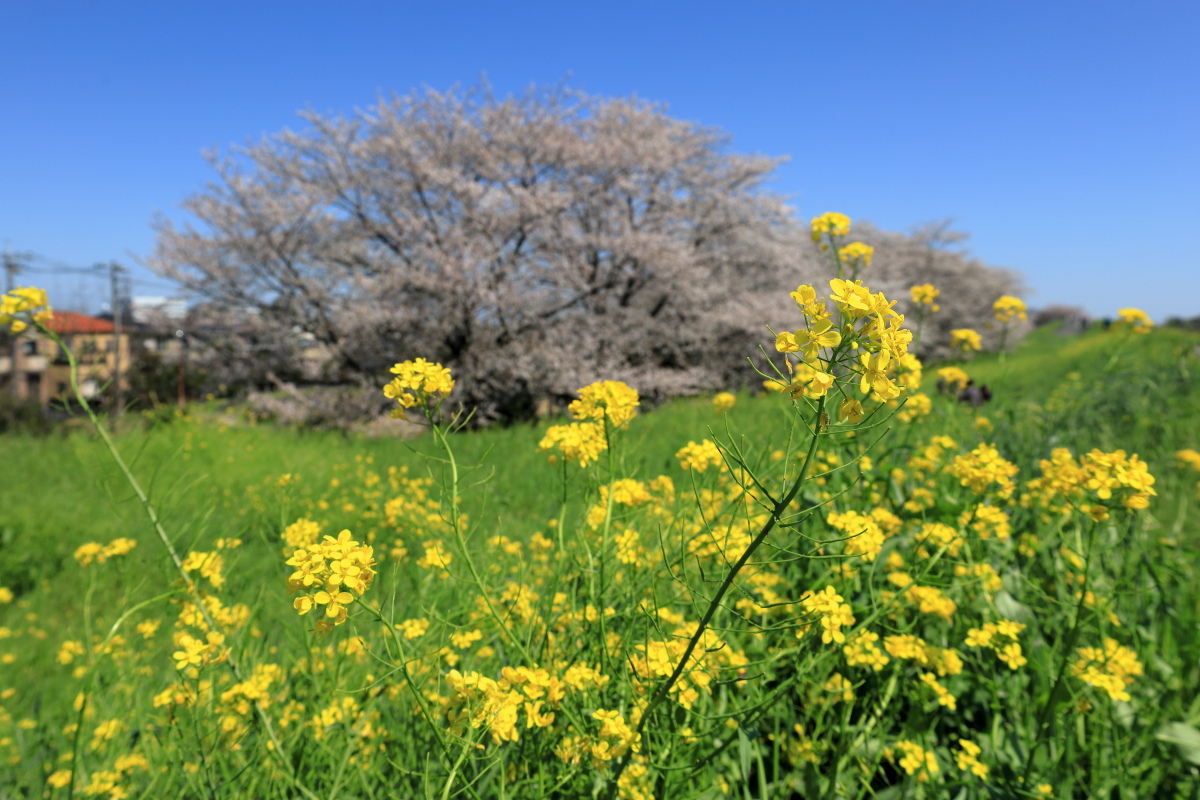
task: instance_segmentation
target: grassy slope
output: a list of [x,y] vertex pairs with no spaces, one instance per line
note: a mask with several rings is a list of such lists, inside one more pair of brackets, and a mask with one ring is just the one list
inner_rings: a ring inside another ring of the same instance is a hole
[[[1076,450],[1123,448],[1141,454],[1158,480],[1159,497],[1150,510],[1162,528],[1195,548],[1197,541],[1195,476],[1175,467],[1173,453],[1181,447],[1200,447],[1200,364],[1195,355],[1200,337],[1169,329],[1124,343],[1120,335],[1099,332],[1072,339],[1041,329],[1004,361],[985,356],[963,366],[996,394],[985,410],[995,429],[981,435],[974,426],[975,413],[944,398],[936,399],[932,431],[902,427],[885,440],[885,447],[897,448],[944,429],[969,447],[984,437],[1022,467],[1021,478],[1028,478],[1054,445]],[[235,536],[247,540],[230,581],[268,591],[279,614],[288,611],[282,594],[277,532],[321,497],[339,496],[327,488],[332,478],[353,483],[355,470],[407,465],[419,474],[425,469],[411,448],[429,448],[428,438],[411,442],[221,424],[214,409],[199,412],[196,419],[122,434],[118,444],[148,487],[180,549],[207,549],[218,536]],[[140,507],[95,438],[79,433],[43,439],[9,438],[0,443],[0,586],[12,587],[49,629],[46,658],[62,638],[52,621],[74,619],[82,605],[81,577],[70,554],[82,543],[129,535],[141,543],[125,567],[106,571],[96,592],[141,597],[168,584],[167,563]],[[500,532],[523,538],[556,513],[559,473],[535,449],[541,433],[526,425],[462,436],[458,448],[465,463],[485,459],[494,466],[472,476],[490,478],[490,492],[468,494],[468,506],[480,537]],[[643,476],[667,473],[685,482],[672,454],[689,440],[704,438],[709,427],[724,427],[704,398],[678,400],[638,418],[631,427],[628,450]],[[732,428],[763,449],[781,445],[779,397],[742,397],[729,417]],[[321,518],[331,527],[356,527],[356,512],[341,514],[335,506]],[[303,476],[298,488],[280,492],[273,483],[284,472]],[[0,608],[0,625],[15,625],[17,607]],[[930,369],[924,389],[933,394],[935,377]]]

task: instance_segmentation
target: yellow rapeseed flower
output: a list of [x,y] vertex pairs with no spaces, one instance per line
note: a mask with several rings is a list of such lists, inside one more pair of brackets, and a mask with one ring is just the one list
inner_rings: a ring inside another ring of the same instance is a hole
[[950,391],[957,392],[968,385],[970,379],[966,372],[957,367],[945,367],[937,370],[939,382],[947,387]]
[[910,294],[914,304],[927,307],[930,312],[936,312],[940,308],[935,302],[940,293],[931,283],[925,283],[927,284],[915,285],[910,288]]
[[838,253],[843,262],[850,264],[856,264],[862,267],[869,267],[873,258],[874,248],[861,242],[853,242],[839,249]]
[[986,781],[990,769],[976,758],[981,754],[982,750],[976,743],[965,739],[959,739],[960,751],[954,754],[957,766],[960,770],[968,772]]
[[1114,324],[1114,328],[1129,328],[1133,333],[1146,334],[1154,327],[1154,323],[1144,311],[1134,308],[1123,308],[1118,311],[1118,317]]
[[725,413],[732,409],[736,403],[736,396],[729,392],[720,392],[713,397],[712,402],[712,406],[715,413],[720,414]]
[[687,445],[679,450],[675,455],[683,469],[703,472],[711,466],[719,468],[725,464],[720,451],[712,440],[705,439],[698,443],[690,440]]
[[[828,586],[820,592],[807,591],[801,598],[801,604],[807,613],[820,616],[816,621],[820,627],[822,642],[826,644],[835,643],[843,645],[846,641],[845,634],[841,632],[842,627],[852,626],[855,621],[851,608],[836,591],[833,586]],[[800,628],[797,632],[798,639],[804,635],[806,629]]]
[[992,304],[996,320],[1002,323],[1007,323],[1015,319],[1023,321],[1027,319],[1027,312],[1025,303],[1019,298],[1013,296],[1003,295]]
[[52,313],[45,290],[33,287],[20,287],[0,296],[0,327],[8,327],[12,333],[20,333],[26,329],[29,321],[47,323],[52,317]]
[[836,212],[827,212],[811,220],[812,240],[818,243],[824,235],[832,236],[845,236],[850,232],[851,221],[847,215]]
[[951,347],[966,352],[977,351],[981,350],[982,344],[980,335],[977,331],[968,328],[951,330]]
[[315,608],[324,606],[326,619],[319,627],[326,630],[345,621],[347,617],[347,607],[368,589],[375,577],[373,548],[355,541],[349,530],[342,530],[337,537],[325,536],[322,541],[305,548],[296,549],[286,563],[296,569],[286,581],[291,592],[304,592],[292,602],[299,615],[304,615]]
[[584,387],[579,390],[580,397],[569,405],[569,411],[572,417],[578,421],[599,421],[607,419],[613,428],[622,428],[636,415],[639,403],[639,396],[637,391],[621,381],[600,381]]
[[398,376],[384,386],[383,392],[386,397],[397,400],[398,406],[392,413],[395,417],[404,418],[405,410],[427,402],[444,398],[452,392],[455,383],[449,369],[436,362],[430,362],[422,358],[395,364],[389,371]]
[[583,467],[598,460],[600,455],[608,447],[603,424],[599,422],[576,422],[563,425],[553,426],[548,429],[539,444],[539,451],[551,451],[549,458],[552,463],[558,463],[559,457]]

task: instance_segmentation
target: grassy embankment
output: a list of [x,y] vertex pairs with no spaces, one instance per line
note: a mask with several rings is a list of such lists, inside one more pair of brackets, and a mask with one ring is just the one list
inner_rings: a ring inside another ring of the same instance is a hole
[[[244,543],[227,565],[227,590],[254,609],[253,625],[261,629],[295,619],[281,581],[289,571],[280,558],[279,531],[302,516],[317,520],[329,534],[348,527],[359,537],[372,538],[385,561],[396,533],[384,520],[391,467],[418,478],[427,474],[425,463],[414,451],[433,452],[428,436],[407,442],[283,430],[222,411],[219,403],[196,409],[192,417],[146,429],[131,425],[116,441],[146,485],[178,550],[209,549],[217,538],[240,538]],[[1148,463],[1158,494],[1143,519],[1142,527],[1183,552],[1200,552],[1197,477],[1176,465],[1174,453],[1184,447],[1200,448],[1200,338],[1167,329],[1135,338],[1098,332],[1072,339],[1041,329],[1004,360],[983,356],[961,366],[994,391],[993,403],[976,412],[937,396],[929,419],[907,426],[898,422],[871,457],[880,463],[902,463],[904,454],[932,432],[950,434],[968,450],[980,441],[994,442],[1027,480],[1054,447],[1068,447],[1077,455],[1094,448],[1135,452]],[[0,584],[16,592],[14,604],[0,608],[0,627],[30,631],[13,662],[0,665],[0,689],[15,687],[19,693],[4,702],[11,719],[44,719],[60,725],[79,682],[55,658],[62,640],[78,636],[81,618],[164,592],[173,584],[165,556],[138,503],[95,438],[78,433],[41,439],[11,438],[0,441]],[[465,477],[464,484],[487,480],[487,490],[466,493],[471,540],[488,562],[482,540],[500,533],[522,541],[560,513],[560,471],[537,452],[540,430],[519,426],[463,435],[456,445],[462,462],[489,464]],[[682,445],[725,429],[705,398],[678,400],[635,419],[627,435],[627,476],[670,475],[681,488],[691,480],[673,456]],[[1196,576],[1163,569],[1165,623],[1155,633],[1155,656],[1170,665],[1173,686],[1199,685]],[[779,396],[740,396],[729,425],[750,444],[777,442],[786,418]],[[122,536],[138,540],[135,552],[84,578],[72,555],[85,542],[106,542]],[[1163,721],[1193,721],[1199,710],[1174,689],[1164,691]],[[14,745],[27,762],[39,758],[36,733],[26,731]],[[172,675],[169,643],[162,644],[161,676],[147,676],[154,688]],[[934,395],[932,367],[926,373],[926,391]],[[987,416],[991,429],[977,425],[976,416]]]

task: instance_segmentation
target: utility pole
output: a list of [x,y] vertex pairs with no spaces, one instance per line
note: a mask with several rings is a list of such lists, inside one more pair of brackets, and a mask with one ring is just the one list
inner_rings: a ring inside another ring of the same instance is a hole
[[113,415],[115,419],[123,413],[124,399],[122,383],[122,355],[121,348],[122,326],[122,301],[120,276],[124,269],[116,262],[109,262],[111,285],[111,300],[114,330],[114,358],[113,365],[114,409]]
[[181,329],[176,331],[175,335],[179,338],[181,347],[177,369],[177,382],[178,408],[182,411],[186,411],[186,395],[185,364],[188,354],[189,341],[184,331]]
[[[18,371],[17,373],[19,351],[18,338],[16,334],[10,334],[10,358],[9,385],[14,400],[19,399]],[[6,292],[11,292],[16,288],[15,279],[19,266],[12,254],[7,242],[5,243],[4,264],[6,275]]]

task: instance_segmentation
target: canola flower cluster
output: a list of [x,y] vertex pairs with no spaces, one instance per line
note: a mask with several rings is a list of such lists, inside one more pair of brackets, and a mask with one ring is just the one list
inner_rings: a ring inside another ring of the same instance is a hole
[[976,330],[967,328],[950,330],[951,338],[950,344],[952,348],[963,351],[964,353],[977,352],[982,349],[982,340],[980,335]]
[[1143,667],[1134,652],[1119,644],[1115,639],[1105,637],[1102,647],[1082,647],[1077,649],[1077,658],[1071,665],[1071,673],[1088,685],[1103,691],[1113,700],[1127,702],[1132,699],[1127,690],[1143,672]]
[[449,369],[436,362],[429,362],[422,358],[395,364],[389,371],[397,376],[384,386],[383,391],[385,396],[396,401],[398,405],[392,412],[393,417],[406,418],[406,410],[449,396],[455,385]]
[[721,392],[714,395],[712,402],[713,411],[718,414],[724,414],[731,410],[736,404],[736,396],[729,392]]
[[[696,624],[683,622],[681,618],[675,617],[676,625],[670,630],[671,638],[636,644],[629,656],[629,669],[637,682],[635,688],[639,695],[645,696],[655,686],[673,673],[679,664],[684,663],[682,677],[671,686],[671,697],[684,709],[693,709],[703,696],[710,695],[720,680],[741,677],[748,660],[744,654],[731,648],[710,630],[703,631],[699,646],[693,650],[684,662],[687,641],[695,632]],[[666,620],[672,620],[672,615],[659,613]]]
[[[905,388],[892,380],[913,339],[913,333],[904,326],[904,318],[882,292],[873,293],[859,280],[842,279],[843,254],[848,254],[855,268],[869,264],[873,250],[866,245],[852,243],[839,248],[838,264],[839,277],[831,280],[829,298],[819,297],[813,285],[801,285],[790,295],[806,320],[801,328],[776,334],[775,348],[779,352],[796,358],[785,362],[790,377],[779,376],[779,388],[788,390],[793,399],[825,397],[835,384],[838,365],[845,364],[859,374],[859,392],[885,402],[899,397]],[[850,231],[850,219],[843,214],[828,213],[812,220],[812,238],[824,249],[834,246]],[[861,401],[844,393],[837,412],[840,420],[856,423],[865,418]]]
[[[1192,449],[1188,448],[1177,451],[1176,458],[1179,465],[1183,468],[1189,468],[1194,472],[1200,472],[1200,453]],[[1200,499],[1200,480],[1196,485],[1196,496]]]
[[568,410],[575,422],[550,427],[539,444],[539,450],[550,452],[550,463],[558,463],[559,459],[584,467],[598,460],[601,454],[608,449],[608,432],[624,428],[637,413],[639,398],[637,391],[621,381],[602,381],[583,387],[579,392],[579,398],[570,404]]
[[302,592],[292,604],[301,616],[316,608],[323,607],[326,619],[318,622],[318,629],[327,630],[346,621],[348,612],[347,608],[367,591],[375,577],[375,563],[373,547],[356,542],[349,530],[342,530],[337,537],[325,536],[322,542],[295,550],[286,563],[296,569],[288,579],[289,592]]
[[703,472],[710,467],[719,468],[724,467],[724,460],[719,449],[714,442],[708,439],[704,439],[699,443],[690,440],[687,445],[679,450],[675,455],[683,469],[699,472]]
[[[819,299],[813,286],[803,285],[791,294],[806,319],[806,325],[792,332],[778,333],[775,345],[777,352],[796,355],[796,364],[789,360],[786,364],[792,379],[784,384],[793,398],[822,398],[835,386],[834,364],[847,362],[859,373],[858,392],[886,401],[899,397],[903,390],[891,377],[902,356],[906,355],[912,335],[903,325],[904,319],[881,292],[873,294],[860,282],[835,279],[830,282],[830,298],[838,314],[837,327],[825,299]],[[839,419],[862,419],[862,401],[846,395],[839,407]],[[860,349],[867,350],[852,361],[846,353]]]
[[20,287],[12,290],[0,296],[0,327],[6,327],[14,334],[23,332],[31,322],[45,325],[54,316],[44,289],[30,287]]
[[986,648],[994,651],[998,659],[1007,665],[1010,670],[1016,670],[1027,663],[1017,636],[1026,628],[1024,624],[1011,620],[1002,620],[994,623],[989,622],[978,628],[972,628],[968,632],[965,644],[970,647]]
[[933,284],[925,283],[926,284],[915,285],[910,288],[910,295],[913,303],[920,309],[927,309],[930,313],[934,313],[940,310],[940,306],[935,302],[941,293]]
[[1019,471],[1018,467],[1001,457],[997,448],[984,442],[968,454],[956,456],[950,468],[951,474],[959,480],[962,486],[966,487],[976,495],[992,495],[1003,500],[1011,497],[1016,487],[1013,479]]
[[901,740],[896,742],[894,746],[885,750],[885,757],[896,762],[908,775],[914,776],[919,783],[927,782],[940,771],[935,755],[918,744],[907,740]]
[[873,258],[874,252],[874,248],[861,242],[853,242],[842,247],[837,251],[842,262],[855,267],[869,267]]
[[839,212],[827,212],[811,220],[811,237],[813,242],[822,245],[822,249],[828,249],[827,240],[848,235],[850,231],[851,222],[848,216]]
[[1008,323],[1015,320],[1024,321],[1028,319],[1026,304],[1019,298],[1007,295],[1003,295],[993,303],[994,318],[1001,323]]
[[967,386],[970,381],[968,374],[959,367],[951,366],[938,369],[936,373],[939,381],[947,387],[950,392],[956,393]]
[[75,560],[82,567],[86,567],[92,564],[103,564],[111,558],[127,555],[138,546],[137,541],[127,537],[119,537],[112,540],[105,546],[95,542],[89,542],[78,547],[74,553]]
[[1141,510],[1149,506],[1150,498],[1158,493],[1154,489],[1155,478],[1149,472],[1146,464],[1136,454],[1128,455],[1122,450],[1106,453],[1096,449],[1076,460],[1067,448],[1054,448],[1049,459],[1040,461],[1042,476],[1029,482],[1022,505],[1039,509],[1046,518],[1080,510],[1098,522],[1107,520],[1114,509]]
[[1154,328],[1154,323],[1144,311],[1136,308],[1123,308],[1118,311],[1117,318],[1114,323],[1114,329],[1126,329],[1135,334],[1143,335],[1148,333]]
[[453,729],[465,726],[486,729],[494,744],[520,741],[520,713],[525,715],[525,729],[545,728],[556,722],[555,710],[571,692],[585,693],[603,688],[610,678],[587,664],[568,665],[559,665],[553,672],[539,667],[503,667],[499,681],[475,672],[463,673],[456,669],[449,670],[445,680],[453,695],[446,699],[447,717]]

